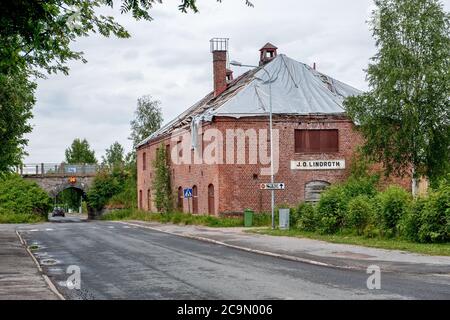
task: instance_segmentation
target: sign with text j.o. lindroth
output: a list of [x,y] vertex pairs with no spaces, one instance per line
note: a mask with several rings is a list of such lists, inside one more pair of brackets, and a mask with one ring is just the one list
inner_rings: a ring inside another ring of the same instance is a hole
[[291,169],[293,170],[297,169],[298,170],[334,170],[345,169],[345,160],[341,159],[337,160],[309,160],[291,161]]

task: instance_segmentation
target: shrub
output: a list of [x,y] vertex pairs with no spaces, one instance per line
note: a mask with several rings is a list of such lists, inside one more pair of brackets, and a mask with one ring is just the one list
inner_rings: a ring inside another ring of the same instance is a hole
[[380,178],[376,175],[372,176],[361,177],[357,178],[351,177],[342,185],[345,193],[348,199],[359,196],[360,195],[364,195],[370,198],[375,196],[378,192],[376,188],[377,183]]
[[336,185],[330,187],[322,193],[320,199],[318,203],[317,210],[319,216],[317,220],[317,229],[322,233],[329,234],[337,232],[342,226],[344,216],[347,208],[347,204],[349,200],[344,189],[343,185]]
[[305,231],[315,231],[317,227],[318,221],[317,222],[318,215],[317,215],[315,206],[309,203],[300,203],[296,209],[297,223],[295,226],[299,229]]
[[370,220],[373,215],[374,210],[372,205],[371,200],[368,196],[364,195],[360,195],[349,201],[347,213],[345,217],[345,223],[346,227],[356,230],[358,235],[362,235],[369,224]]
[[430,194],[422,210],[420,220],[420,225],[418,233],[418,238],[420,242],[444,242],[450,240],[450,185],[448,184],[442,183],[438,189]]
[[3,221],[7,221],[6,216],[12,219],[14,215],[21,215],[20,220],[17,216],[18,221],[26,220],[25,222],[29,221],[30,219],[39,221],[47,218],[47,215],[51,209],[52,205],[51,199],[46,192],[35,183],[26,180],[15,174],[8,174],[0,177],[0,214],[3,215]]
[[398,234],[399,225],[399,221],[407,215],[411,200],[410,194],[402,188],[395,186],[389,186],[385,191],[378,194],[375,199],[375,204],[377,212],[377,219],[383,233],[388,236],[393,236]]
[[411,209],[403,217],[400,222],[400,234],[405,238],[412,241],[420,241],[418,236],[421,223],[421,218],[423,210],[427,202],[427,198],[420,197],[414,200],[411,204]]
[[92,185],[87,194],[87,201],[90,206],[95,209],[100,210],[104,207],[113,196],[123,191],[123,177],[118,174],[112,174],[106,171],[103,171],[98,173],[95,177]]

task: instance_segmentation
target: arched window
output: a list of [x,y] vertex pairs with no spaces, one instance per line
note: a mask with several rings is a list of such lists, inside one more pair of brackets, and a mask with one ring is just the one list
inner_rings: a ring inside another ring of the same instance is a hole
[[198,212],[198,189],[196,185],[195,184],[192,188],[193,197],[192,198],[192,209],[194,214],[197,214]]
[[216,214],[215,213],[215,203],[214,188],[213,184],[209,184],[208,189],[208,213],[212,215]]
[[144,152],[142,156],[142,162],[143,160],[142,166],[143,170],[146,170],[146,152]]
[[180,186],[178,189],[177,205],[177,209],[181,212],[183,211],[183,188]]
[[147,210],[150,211],[151,211],[151,189],[148,189],[147,192]]
[[143,202],[142,197],[142,190],[139,190],[139,209],[142,209],[142,200]]
[[330,183],[326,181],[316,180],[312,180],[314,181],[310,181],[305,184],[305,201],[308,202],[315,202],[319,201],[321,192],[323,192],[324,189],[330,185]]

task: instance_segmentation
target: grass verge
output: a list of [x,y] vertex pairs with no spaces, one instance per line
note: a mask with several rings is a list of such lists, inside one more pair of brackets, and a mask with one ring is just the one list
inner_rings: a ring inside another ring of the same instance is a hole
[[[244,222],[243,217],[220,217],[204,215],[197,215],[182,213],[170,213],[166,214],[156,213],[152,213],[131,209],[126,209],[122,210],[118,210],[105,214],[100,218],[103,220],[131,220],[152,221],[162,223],[168,223],[188,225],[202,225],[210,227],[244,227]],[[265,214],[255,214],[253,221],[254,226],[268,226],[270,223],[270,217]]]
[[409,241],[397,238],[388,239],[384,238],[370,238],[348,234],[321,235],[316,233],[297,230],[274,230],[263,228],[264,229],[248,230],[247,232],[276,236],[285,236],[320,240],[332,243],[347,244],[357,245],[376,248],[407,251],[429,255],[433,255],[450,256],[450,243],[438,243],[428,244],[409,242]]
[[42,215],[32,214],[27,214],[7,213],[0,213],[0,224],[11,224],[30,223],[34,223],[43,222],[47,221],[46,217],[40,216]]

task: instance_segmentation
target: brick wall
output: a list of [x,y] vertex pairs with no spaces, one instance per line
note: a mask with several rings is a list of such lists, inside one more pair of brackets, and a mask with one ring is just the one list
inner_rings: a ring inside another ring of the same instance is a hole
[[[332,116],[323,117],[298,116],[294,117],[274,117],[274,129],[278,129],[280,151],[278,171],[275,175],[275,182],[283,182],[287,185],[284,191],[275,191],[275,198],[276,204],[286,203],[292,205],[304,200],[306,183],[317,180],[333,183],[346,179],[349,175],[352,158],[356,148],[363,142],[361,137],[354,129],[353,123],[344,117]],[[260,129],[268,129],[268,123],[267,118],[244,118],[240,119],[217,117],[214,122],[203,127],[203,132],[213,128],[218,130],[223,138],[223,157],[224,163],[212,164],[171,164],[173,196],[176,201],[178,187],[186,188],[194,185],[198,186],[198,204],[200,213],[208,213],[208,185],[213,183],[215,190],[215,214],[222,213],[242,212],[247,207],[259,212],[270,210],[270,192],[259,188],[261,183],[270,182],[270,175],[261,175],[261,168],[270,168],[270,164],[262,165],[258,156],[257,164],[249,164],[249,155],[256,151],[254,146],[249,149],[249,143],[245,144],[245,164],[238,164],[236,153],[234,164],[226,164],[226,137],[228,129],[240,129],[244,130],[253,129],[258,133]],[[295,153],[294,129],[339,129],[339,151],[334,153],[311,154],[305,153]],[[138,192],[143,189],[143,209],[148,210],[147,190],[151,188],[152,179],[154,174],[151,162],[155,159],[156,149],[162,141],[156,141],[138,150]],[[290,165],[292,160],[319,160],[317,159],[345,160],[347,167],[343,170],[291,170]],[[190,134],[183,136],[175,134],[162,140],[163,144],[170,144],[171,148],[176,147],[176,142],[190,136]],[[408,178],[390,178],[383,183],[397,183],[409,190],[410,183]],[[142,152],[146,152],[147,166],[143,172],[142,159]],[[188,212],[188,201],[183,199],[183,211]],[[234,140],[234,150],[237,151],[237,140]],[[149,210],[156,210],[153,205]]]

